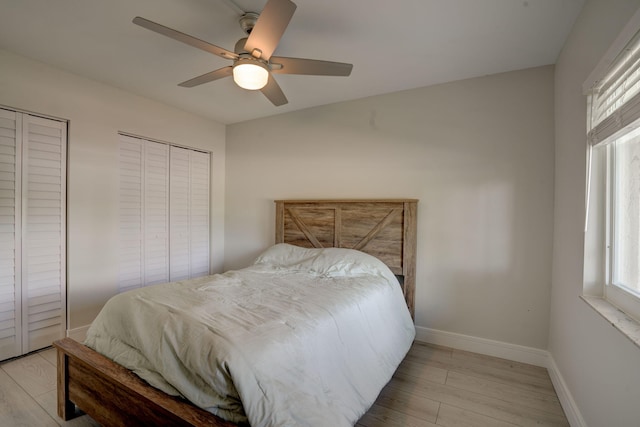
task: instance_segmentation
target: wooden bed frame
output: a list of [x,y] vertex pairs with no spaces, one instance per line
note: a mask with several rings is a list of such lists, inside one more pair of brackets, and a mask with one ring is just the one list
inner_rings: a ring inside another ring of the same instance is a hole
[[[306,247],[345,247],[357,249],[375,256],[384,261],[399,278],[407,304],[412,316],[414,311],[416,248],[416,224],[417,200],[409,199],[357,200],[276,200],[276,243],[289,243]],[[101,424],[107,426],[142,426],[157,425],[230,427],[238,425],[224,420],[182,399],[170,396],[149,385],[130,371],[89,348],[69,338],[52,343],[57,350],[57,403],[58,415],[66,421],[84,412]]]

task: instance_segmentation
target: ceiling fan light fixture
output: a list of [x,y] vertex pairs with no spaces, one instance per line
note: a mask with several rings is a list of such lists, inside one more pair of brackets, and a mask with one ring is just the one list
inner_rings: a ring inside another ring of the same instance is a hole
[[239,59],[233,66],[233,77],[236,84],[242,88],[249,90],[258,90],[263,88],[267,84],[269,76],[269,71],[266,65],[259,61],[248,59]]

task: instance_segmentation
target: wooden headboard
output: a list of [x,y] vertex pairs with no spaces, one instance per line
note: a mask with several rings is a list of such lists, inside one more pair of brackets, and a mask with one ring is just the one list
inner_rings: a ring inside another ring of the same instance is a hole
[[400,280],[407,305],[412,316],[414,315],[416,256],[416,225],[417,199],[377,199],[361,200],[352,200],[276,200],[276,243],[287,243],[303,247],[335,247],[356,249],[374,256],[383,261]]

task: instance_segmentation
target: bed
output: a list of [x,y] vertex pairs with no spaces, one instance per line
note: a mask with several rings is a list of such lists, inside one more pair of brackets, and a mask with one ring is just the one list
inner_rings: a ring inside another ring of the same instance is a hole
[[[346,268],[357,271],[361,262],[380,262],[379,276],[388,276],[381,282],[399,284],[384,271],[390,272],[400,277],[401,291],[390,292],[381,284],[379,292],[363,278],[358,285],[391,300],[397,294],[412,316],[415,281],[415,219],[417,200],[277,200],[276,205],[276,245],[265,252],[247,272],[259,279],[268,276],[266,283],[278,282],[277,270],[301,283],[310,270],[323,280],[324,299],[337,298],[341,301],[352,299],[340,284],[344,274],[343,268],[335,269],[336,261],[356,259],[346,263]],[[311,362],[317,365],[339,363],[342,356],[336,355],[336,361],[332,361],[331,343],[353,343],[347,350],[354,353],[367,342],[357,344],[359,335],[367,335],[366,327],[383,328],[375,323],[379,316],[385,324],[384,304],[374,301],[374,307],[382,307],[379,315],[366,318],[362,325],[357,334],[347,338],[349,331],[339,329],[337,336],[318,328],[310,336],[327,338],[324,342],[318,338],[314,345],[299,346],[296,341],[308,324],[296,323],[297,318],[314,310],[323,313],[327,308],[316,304],[306,290],[314,285],[310,282],[301,287],[288,299],[304,302],[298,312],[271,323],[257,315],[252,327],[262,326],[263,341],[252,339],[250,345],[239,353],[244,362],[230,369],[252,425],[284,425],[299,424],[303,419],[311,425],[345,425],[354,423],[353,414],[338,415],[320,399],[313,410],[268,418],[269,411],[280,414],[282,408],[294,406],[305,399],[304,393],[289,401],[279,391],[288,384],[272,379],[285,379],[289,375],[304,375],[305,370],[296,368],[315,353],[322,357]],[[86,346],[67,338],[53,344],[58,350],[58,414],[65,420],[74,417],[76,405],[103,425],[201,425],[224,426],[236,425],[198,407],[168,390],[148,375],[141,375],[147,381],[110,359],[118,359],[118,354],[128,351],[125,345],[108,358]],[[333,403],[344,401],[348,413],[351,395],[339,395],[341,377],[326,369],[317,382],[310,378],[299,381],[307,386],[317,383],[327,390],[325,394],[338,393],[331,398]],[[390,376],[387,366],[379,379],[370,379],[376,384],[354,387],[364,395],[354,406],[372,403],[371,389],[381,388]],[[189,300],[188,292],[206,292],[220,289],[219,282],[214,288],[203,278],[179,286],[185,294],[177,300]],[[283,361],[280,367],[258,359],[258,353],[270,354],[276,347],[286,348],[293,359]],[[167,304],[171,297],[143,288],[136,294],[139,301]],[[245,293],[241,298],[246,310],[241,316],[245,323],[254,302],[250,297],[263,288],[242,288]],[[196,304],[200,297],[194,296],[192,308],[172,306],[170,311],[185,311],[188,315],[201,309],[207,313],[208,307]],[[231,353],[238,347],[235,333],[222,339],[232,345],[208,344]],[[238,279],[236,271],[217,276],[228,287],[233,287]],[[376,371],[367,363],[380,363],[363,352],[359,360],[363,370]],[[254,388],[239,377],[253,377],[256,370],[260,376],[270,369],[272,377],[259,376]],[[380,349],[396,346],[406,346],[407,336],[395,342],[392,336]],[[174,335],[198,335],[189,327],[179,324]],[[397,352],[382,355],[392,365],[391,374],[399,362]],[[350,315],[335,312],[329,318],[341,324],[347,323]],[[140,311],[139,305],[128,307],[123,300],[111,306],[129,311]],[[296,339],[283,338],[278,328],[295,330]],[[358,363],[352,361],[347,367],[349,371],[358,369]],[[273,298],[272,314],[281,311]],[[234,418],[222,413],[225,417],[244,423],[243,419]],[[271,408],[266,406],[265,399],[276,404]],[[388,334],[384,334],[378,339],[384,342]],[[235,316],[228,311],[222,318]],[[305,406],[314,407],[312,398]],[[268,344],[281,339],[278,346]],[[130,323],[149,321],[141,318]],[[341,248],[358,249],[358,253]],[[176,286],[168,283],[160,288]],[[119,329],[111,325],[105,329]],[[174,328],[163,323],[163,328]],[[243,283],[250,282],[242,276]],[[362,308],[365,313],[373,310]],[[232,402],[239,396],[231,396]]]

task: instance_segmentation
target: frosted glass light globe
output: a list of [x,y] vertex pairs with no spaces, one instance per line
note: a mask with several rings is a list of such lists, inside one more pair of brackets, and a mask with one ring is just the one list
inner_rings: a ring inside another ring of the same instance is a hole
[[233,78],[237,85],[245,89],[252,90],[258,90],[263,88],[268,83],[269,73],[265,65],[256,61],[248,59],[240,59],[233,67]]

